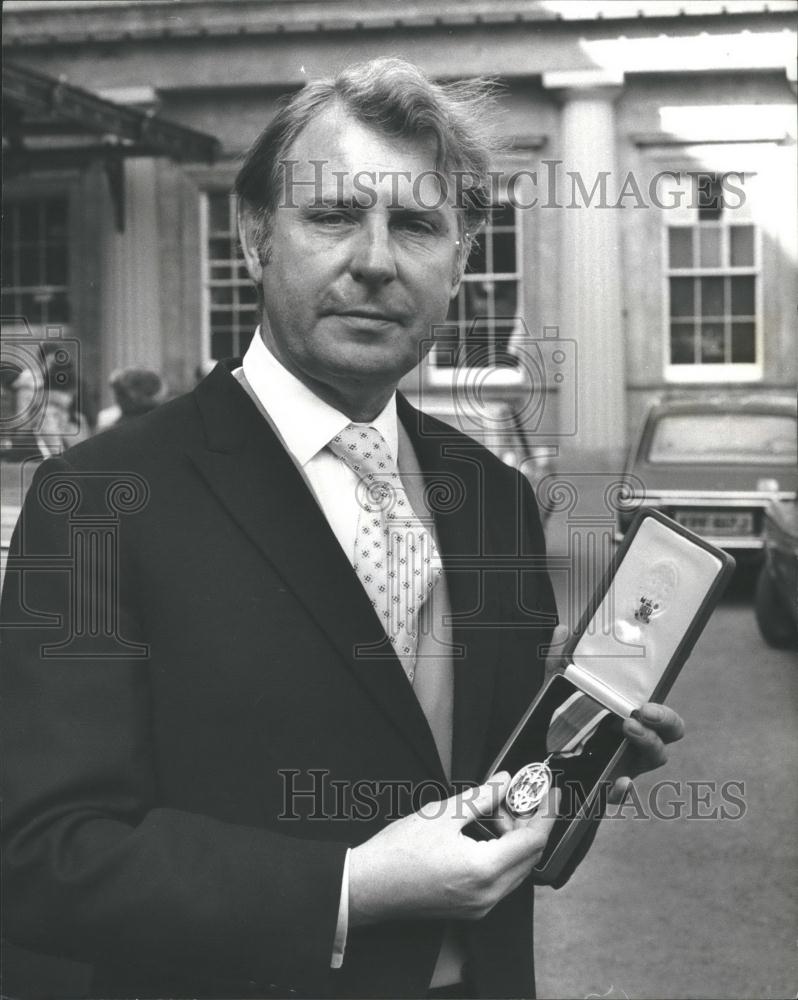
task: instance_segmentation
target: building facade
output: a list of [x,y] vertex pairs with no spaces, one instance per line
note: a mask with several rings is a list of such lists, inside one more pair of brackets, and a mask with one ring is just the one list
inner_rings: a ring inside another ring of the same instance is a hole
[[792,2],[581,2],[577,0],[470,0],[454,3],[329,0],[156,0],[118,3],[6,3],[4,14],[4,59],[217,138],[222,149],[213,164],[176,162],[165,155],[131,156],[116,194],[100,160],[67,165],[58,158],[6,179],[2,315],[26,317],[35,331],[56,327],[81,344],[82,375],[100,395],[113,368],[134,363],[161,371],[175,392],[188,387],[208,361],[243,351],[256,323],[256,297],[239,257],[230,187],[244,151],[269,120],[280,97],[348,62],[392,54],[411,59],[440,81],[478,75],[498,80],[506,146],[495,161],[495,208],[435,350],[406,384],[416,395],[509,398],[543,441],[616,462],[651,400],[666,393],[793,391],[797,380],[795,314],[798,283],[796,234],[795,9]]

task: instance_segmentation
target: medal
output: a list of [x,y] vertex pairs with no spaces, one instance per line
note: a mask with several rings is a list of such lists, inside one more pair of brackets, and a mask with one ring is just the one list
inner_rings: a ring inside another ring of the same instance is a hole
[[510,813],[517,818],[529,818],[535,814],[551,788],[553,777],[549,762],[555,755],[565,758],[579,756],[603,718],[610,714],[602,705],[581,691],[577,691],[555,710],[552,716],[546,739],[546,748],[548,755],[544,761],[527,764],[512,777],[505,796],[505,804]]
[[536,812],[548,793],[552,782],[552,773],[548,765],[551,755],[544,762],[533,763],[525,766],[512,778],[505,797],[505,802],[510,812],[515,816],[519,818],[532,816]]

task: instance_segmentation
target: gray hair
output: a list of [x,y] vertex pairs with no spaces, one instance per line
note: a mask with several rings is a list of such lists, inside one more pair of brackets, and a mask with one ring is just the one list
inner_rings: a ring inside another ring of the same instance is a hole
[[468,80],[442,85],[433,82],[416,66],[400,58],[383,58],[349,66],[334,77],[313,81],[286,101],[249,150],[233,186],[241,205],[246,205],[256,218],[258,248],[264,262],[268,257],[270,223],[278,204],[287,155],[293,143],[314,117],[331,105],[339,104],[358,121],[390,138],[411,139],[432,137],[437,145],[436,169],[445,176],[460,175],[468,181],[458,187],[462,249],[463,267],[475,235],[487,218],[491,203],[489,166],[491,149],[499,145],[490,124],[495,118],[494,84],[484,80]]

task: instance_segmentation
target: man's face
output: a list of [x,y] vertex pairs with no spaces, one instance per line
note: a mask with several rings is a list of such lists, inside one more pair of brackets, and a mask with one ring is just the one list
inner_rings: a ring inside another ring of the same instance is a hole
[[[329,107],[310,123],[292,146],[286,160],[293,161],[285,194],[272,219],[268,263],[262,265],[244,227],[245,252],[251,276],[261,284],[265,306],[262,331],[266,344],[289,370],[330,402],[385,395],[420,360],[419,345],[430,338],[434,325],[442,322],[459,285],[459,225],[454,207],[442,201],[432,142],[389,139],[360,124],[339,107]],[[311,160],[323,161],[323,167],[312,165]]]

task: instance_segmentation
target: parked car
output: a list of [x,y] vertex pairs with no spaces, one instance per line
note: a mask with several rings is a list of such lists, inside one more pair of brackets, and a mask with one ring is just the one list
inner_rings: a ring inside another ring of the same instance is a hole
[[[419,405],[424,412],[448,424],[472,437],[492,452],[506,464],[519,470],[529,481],[535,491],[541,479],[554,471],[554,458],[557,452],[556,446],[539,444],[525,428],[511,404],[499,401],[488,401],[478,404],[454,403],[449,397],[425,398]],[[544,520],[549,513],[541,506],[541,516]]]
[[785,502],[773,501],[765,512],[763,536],[765,558],[758,577],[755,598],[755,614],[760,631],[767,644],[776,648],[788,648],[798,644],[798,502]]
[[771,499],[794,500],[798,492],[798,425],[795,400],[787,398],[738,397],[720,396],[702,400],[668,399],[651,406],[626,466],[625,481],[631,498],[617,517],[617,539],[624,535],[638,506],[655,506],[686,527],[739,556],[761,553],[764,512]]

